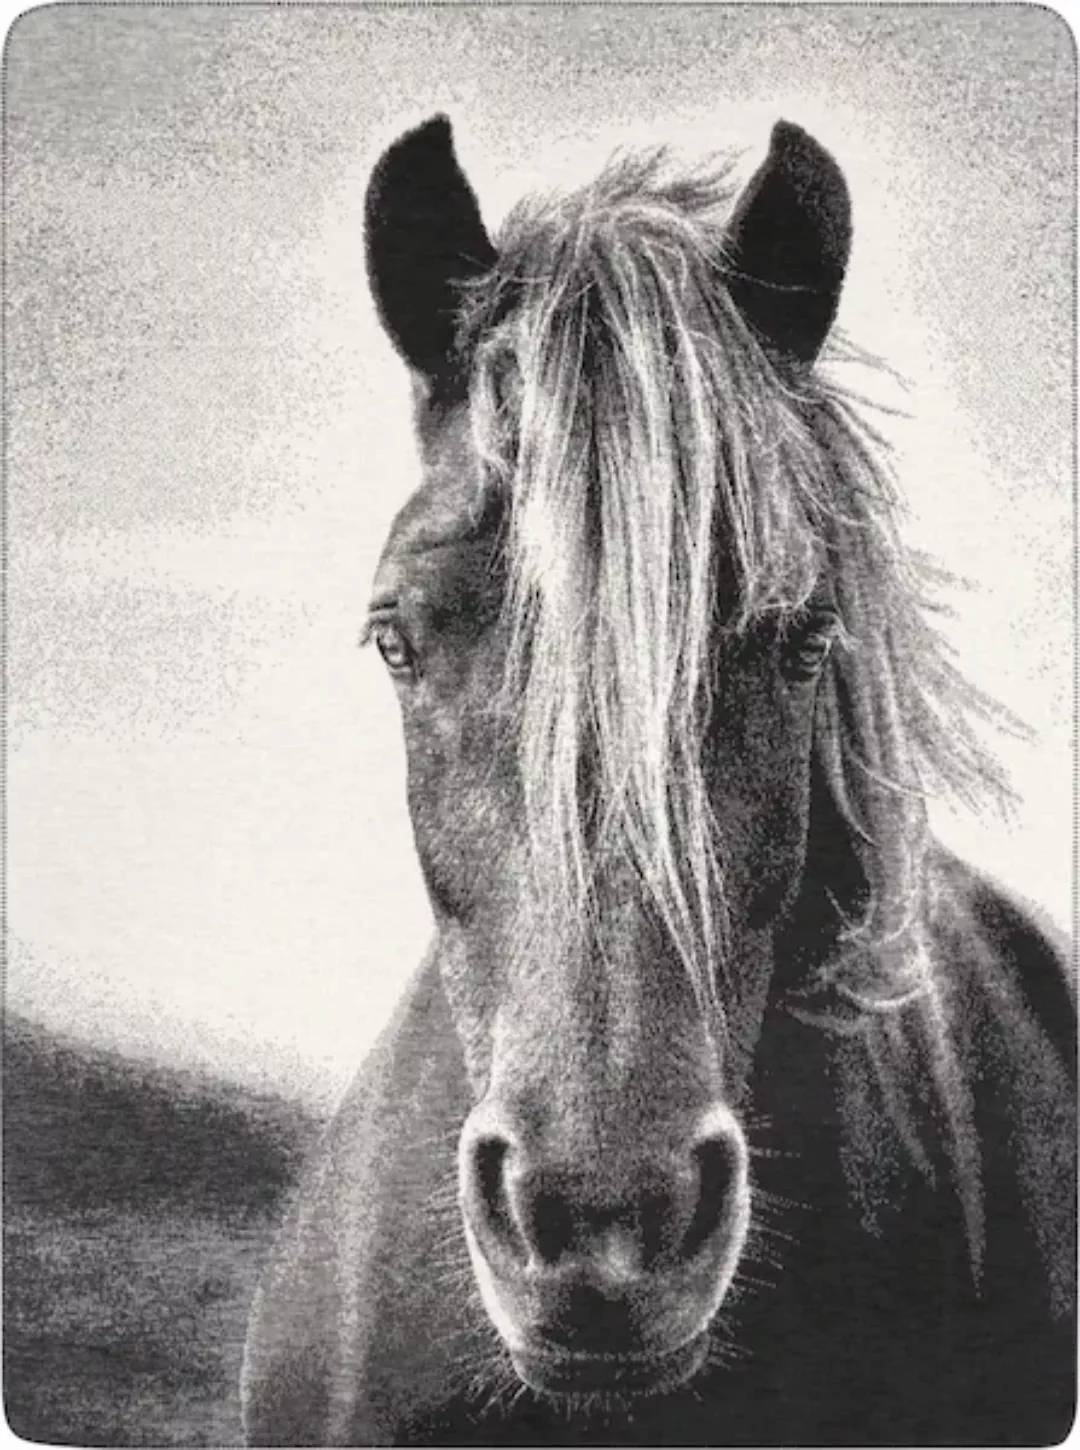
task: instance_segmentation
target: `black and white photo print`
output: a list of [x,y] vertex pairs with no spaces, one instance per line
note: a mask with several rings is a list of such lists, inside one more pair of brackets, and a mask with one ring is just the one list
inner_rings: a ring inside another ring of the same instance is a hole
[[1062,16],[1032,4],[75,4],[28,9],[7,32],[4,79],[8,937],[4,1019],[4,1399],[9,1429],[28,1442],[92,1446],[378,1445],[1049,1446],[1069,1436],[1076,1389],[1075,962],[1071,951],[1077,46]]

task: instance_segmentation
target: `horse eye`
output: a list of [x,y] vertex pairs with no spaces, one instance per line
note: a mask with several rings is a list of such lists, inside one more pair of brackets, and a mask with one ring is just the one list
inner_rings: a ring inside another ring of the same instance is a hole
[[397,626],[388,622],[379,622],[372,625],[371,634],[377,649],[391,673],[398,676],[408,675],[412,673],[415,665],[415,654],[407,639]]
[[822,610],[808,614],[792,628],[785,642],[783,669],[786,678],[795,681],[810,681],[816,676],[822,667],[831,649],[837,628],[837,617],[833,614]]

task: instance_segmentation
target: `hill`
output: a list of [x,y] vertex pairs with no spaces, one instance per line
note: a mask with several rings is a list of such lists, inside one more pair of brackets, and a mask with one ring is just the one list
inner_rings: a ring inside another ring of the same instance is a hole
[[240,1443],[238,1378],[247,1313],[261,1263],[274,1234],[283,1203],[319,1126],[294,1104],[61,1040],[21,1019],[9,1018],[4,1027],[4,1398],[11,1430],[29,1440],[82,1445],[227,1445]]

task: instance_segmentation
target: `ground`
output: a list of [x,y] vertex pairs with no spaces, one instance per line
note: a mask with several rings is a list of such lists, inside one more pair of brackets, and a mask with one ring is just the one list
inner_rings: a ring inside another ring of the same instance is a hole
[[318,1126],[293,1105],[65,1043],[18,1019],[7,1020],[4,1047],[4,1399],[9,1426],[24,1439],[55,1444],[192,1446],[240,1444],[238,1380],[246,1319],[258,1272],[280,1216],[281,1207]]

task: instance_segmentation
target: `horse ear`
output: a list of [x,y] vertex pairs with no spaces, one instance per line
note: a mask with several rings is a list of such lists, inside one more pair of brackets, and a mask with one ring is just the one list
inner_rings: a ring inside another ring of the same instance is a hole
[[835,317],[852,241],[850,199],[842,172],[833,157],[804,130],[788,122],[779,122],[772,132],[768,156],[748,185],[733,214],[724,248],[730,295],[766,350],[783,363],[807,366],[817,357]]
[[367,192],[365,217],[368,276],[381,322],[408,365],[435,386],[454,378],[456,318],[461,285],[490,269],[496,255],[483,224],[477,201],[455,158],[450,121],[441,114],[398,139],[384,154],[374,170]]

